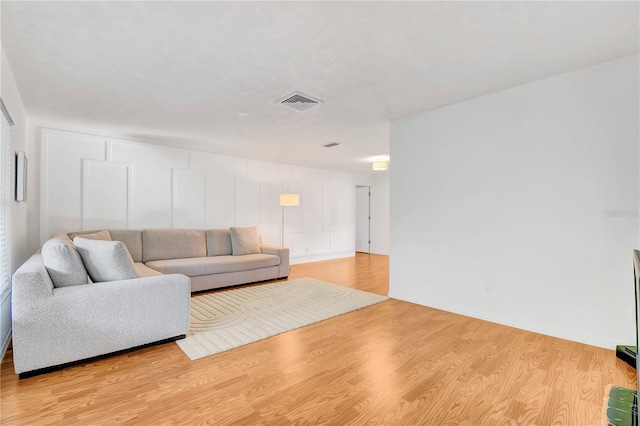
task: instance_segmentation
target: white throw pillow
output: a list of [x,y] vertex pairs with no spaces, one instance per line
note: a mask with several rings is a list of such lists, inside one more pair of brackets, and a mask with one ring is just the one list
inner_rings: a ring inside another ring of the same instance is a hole
[[123,242],[119,241],[109,241],[88,239],[81,237],[75,237],[74,242],[90,277],[93,282],[102,282],[130,279],[139,277],[131,256]]
[[44,265],[53,283],[55,288],[86,284],[88,283],[87,272],[80,255],[70,240],[63,238],[54,238],[45,242],[41,250]]
[[230,228],[231,239],[233,255],[257,254],[261,253],[260,242],[260,238],[257,225],[252,227],[234,227]]

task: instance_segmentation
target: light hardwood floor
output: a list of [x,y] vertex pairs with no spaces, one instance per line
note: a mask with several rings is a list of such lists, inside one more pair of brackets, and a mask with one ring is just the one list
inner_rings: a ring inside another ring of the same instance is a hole
[[[634,388],[636,371],[619,361],[611,351],[528,332],[396,300],[388,301],[258,342],[196,361],[190,361],[174,343],[148,348],[20,381],[13,371],[11,350],[6,355],[1,367],[1,425],[63,424],[67,425],[260,424],[283,425],[293,424],[462,425],[481,424],[600,425],[605,385],[612,384]],[[293,266],[290,279],[306,276],[381,294],[388,293],[388,256],[359,254],[354,258]]]

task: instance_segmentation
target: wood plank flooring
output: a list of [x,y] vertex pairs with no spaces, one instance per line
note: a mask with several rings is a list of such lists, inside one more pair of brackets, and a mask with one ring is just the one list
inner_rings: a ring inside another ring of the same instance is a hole
[[[173,342],[23,380],[14,375],[10,349],[1,364],[1,425],[154,425],[177,424],[295,425],[314,424],[349,425],[503,425],[601,425],[605,385],[612,384],[634,388],[636,371],[619,361],[611,351],[528,332],[396,300],[388,301],[258,342],[196,361],[190,361]],[[388,256],[359,254],[354,258],[292,266],[291,278],[310,277],[381,294],[388,293]]]

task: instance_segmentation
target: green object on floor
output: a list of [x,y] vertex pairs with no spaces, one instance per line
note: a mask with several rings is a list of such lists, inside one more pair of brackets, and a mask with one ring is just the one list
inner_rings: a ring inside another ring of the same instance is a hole
[[638,426],[638,414],[637,393],[636,391],[619,387],[612,387],[609,393],[609,398],[606,413],[608,424],[614,426]]

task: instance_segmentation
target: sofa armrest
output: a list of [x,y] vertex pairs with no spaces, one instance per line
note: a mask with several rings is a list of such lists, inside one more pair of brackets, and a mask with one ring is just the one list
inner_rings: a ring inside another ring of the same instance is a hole
[[174,274],[57,288],[48,291],[49,276],[43,266],[44,274],[31,270],[14,274],[12,297],[12,310],[14,366],[17,373],[35,370],[102,355],[186,334],[189,326],[190,279],[184,275]]
[[278,278],[285,278],[289,276],[290,267],[290,263],[289,248],[285,247],[277,246],[273,245],[261,244],[262,253],[276,255],[280,257],[280,261],[278,273]]

